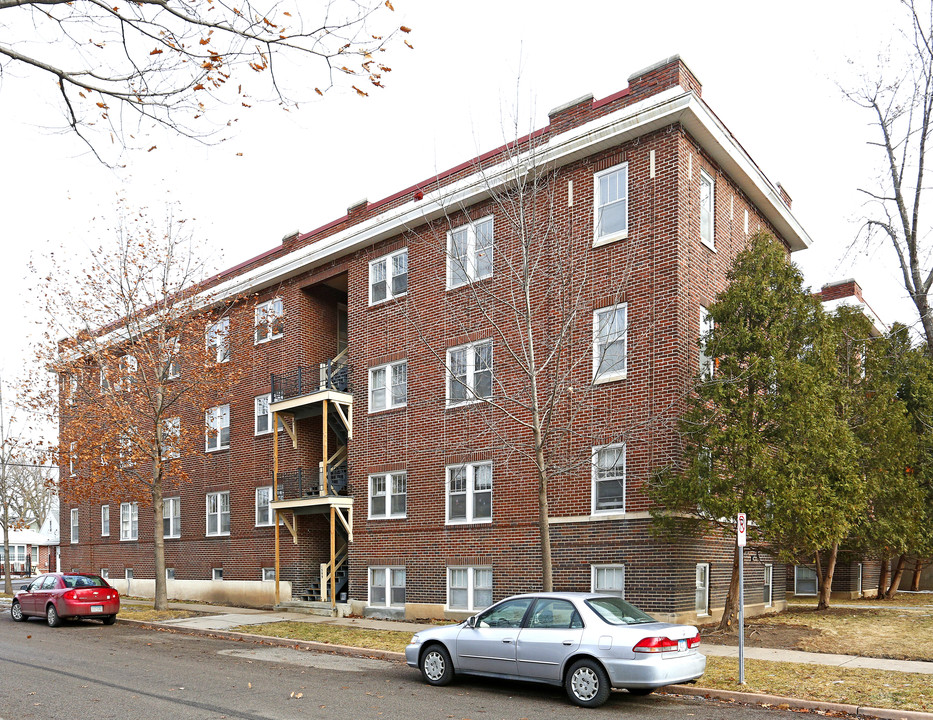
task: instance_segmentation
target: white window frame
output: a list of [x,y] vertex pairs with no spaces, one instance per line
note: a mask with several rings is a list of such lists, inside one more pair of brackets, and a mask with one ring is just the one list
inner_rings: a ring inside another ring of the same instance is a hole
[[209,356],[213,356],[214,362],[218,364],[230,361],[230,344],[229,339],[230,317],[223,317],[214,322],[208,324],[205,331],[205,342],[206,350]]
[[[379,473],[371,474],[368,479],[368,519],[395,519],[407,517],[407,471],[397,471],[399,472]],[[405,502],[405,510],[401,512],[393,511],[393,498],[404,496]],[[384,512],[378,514],[374,513],[374,498],[384,498]],[[400,480],[404,489],[403,493],[398,491],[399,485],[395,480]]]
[[283,299],[278,297],[256,305],[254,312],[254,345],[265,343],[284,336],[284,324],[282,320],[284,313]]
[[[593,382],[597,384],[607,382],[627,379],[627,365],[628,345],[627,341],[628,325],[628,303],[623,302],[614,305],[594,310],[593,315]],[[606,356],[606,348],[617,343],[621,343],[622,349],[622,369],[599,371]],[[612,314],[617,315],[622,313],[623,329],[619,332],[614,333],[606,332],[601,335],[601,317]]]
[[180,417],[176,417],[162,418],[162,442],[163,458],[170,460],[180,458],[180,436],[181,432],[180,423]]
[[[273,488],[270,484],[270,486],[260,486],[255,489],[255,527],[266,527],[274,525],[274,512],[271,507]],[[266,494],[265,511],[267,518],[265,521],[261,521],[260,512],[261,507],[260,498],[261,494]]]
[[134,541],[138,540],[138,502],[126,502],[121,504],[120,509],[120,541]]
[[166,341],[166,352],[162,359],[165,369],[165,380],[177,380],[181,375],[181,371],[179,359],[180,347],[180,340],[177,336]]
[[[447,290],[467,285],[492,276],[494,272],[493,260],[494,256],[495,238],[494,217],[489,215],[449,230],[447,234]],[[480,248],[477,244],[477,228],[484,228],[488,223],[490,236],[488,248]],[[462,236],[465,242],[463,259],[455,256],[454,243],[457,236]],[[478,259],[482,254],[481,250],[489,253],[488,271],[480,271]],[[462,270],[461,277],[455,277],[455,270]]]
[[[271,401],[271,393],[267,393],[254,398],[254,436],[260,436],[272,433],[272,420],[273,414],[270,407]],[[261,430],[259,426],[260,417],[267,417],[266,423],[267,429]],[[284,430],[284,422],[280,416],[278,424],[280,430]],[[260,412],[265,409],[265,413]]]
[[111,384],[108,375],[107,365],[104,363],[99,363],[99,380],[101,393],[105,393],[111,391]]
[[[601,446],[593,446],[592,451],[591,474],[591,513],[595,515],[600,514],[622,514],[626,513],[627,493],[627,449],[625,443],[614,443]],[[616,481],[621,478],[622,488],[622,506],[613,508],[598,508],[598,491],[599,483]],[[621,475],[608,475],[602,478],[600,476],[599,457],[601,451],[621,451]]]
[[[628,220],[629,215],[628,172],[628,163],[624,162],[594,174],[594,247],[627,238],[629,229]],[[624,217],[624,228],[611,232],[603,233],[601,227],[601,216],[603,209],[624,203],[625,208]],[[603,178],[609,178],[613,175],[617,175],[621,180],[624,187],[624,197],[619,197],[601,204],[601,197],[600,186]]]
[[[447,466],[445,476],[445,519],[447,525],[491,523],[493,515],[493,501],[494,485],[492,467],[492,462],[482,462],[459,464]],[[477,495],[489,493],[489,517],[477,517],[475,513],[475,502]],[[465,516],[461,518],[451,518],[451,501],[454,494],[463,495],[465,503]],[[477,470],[480,467],[489,469],[489,488],[476,489]],[[456,471],[461,469],[465,471],[465,485],[462,491],[452,492],[453,475]]]
[[224,570],[221,566],[220,568],[212,568],[212,581],[224,581]]
[[[591,564],[591,592],[604,594],[615,595],[624,599],[625,597],[625,564]],[[613,578],[620,578],[620,588],[600,585],[599,579],[600,573],[606,574],[610,572],[613,574]]]
[[[407,295],[408,289],[408,248],[406,247],[375,259],[369,262],[369,306],[378,304]],[[375,287],[380,282],[385,284],[385,296],[381,298],[376,298]],[[405,290],[395,291],[396,279],[405,276]],[[403,261],[405,271],[401,273]]]
[[79,510],[75,508],[70,511],[70,538],[71,544],[78,544],[79,540]]
[[[212,407],[205,411],[205,452],[213,452],[230,448],[230,406],[227,404]],[[223,430],[227,429],[227,440],[225,445],[223,442]],[[216,440],[216,444],[212,442],[212,438]]]
[[[180,525],[180,496],[163,498],[163,538],[181,538]],[[165,534],[165,520],[169,519],[169,532]],[[172,511],[173,507],[177,510],[177,514]]]
[[[395,590],[401,589],[403,596],[406,592],[406,586],[407,574],[404,566],[377,566],[369,568],[368,577],[368,589],[367,604],[372,607],[393,607],[400,608],[405,606],[406,601],[395,601],[394,594]],[[375,587],[382,587],[385,596],[381,602],[375,600],[373,591]],[[381,586],[373,582],[380,578],[382,582]],[[400,574],[401,574],[402,585],[397,584]]]
[[[695,609],[698,617],[705,617],[710,615],[710,563],[697,563],[696,567],[695,596]],[[702,608],[699,602],[701,589],[703,592],[704,603]],[[701,569],[703,570],[705,578],[702,584],[700,579]]]
[[[206,518],[205,533],[207,537],[230,536],[230,502],[229,491],[219,491],[206,494],[205,499]],[[213,515],[216,520],[216,529],[211,533],[211,519]],[[223,518],[225,514],[227,517],[227,530],[223,531]],[[212,511],[211,508],[212,498],[216,503],[216,509]],[[226,500],[226,513],[223,509],[223,503],[224,497]]]
[[709,335],[714,328],[714,322],[707,308],[701,305],[699,309],[699,337],[698,341],[699,347],[698,365],[701,378],[706,379],[713,379],[715,372],[715,360],[707,352],[707,344]]
[[72,441],[69,445],[69,474],[72,478],[76,476],[75,467],[75,456],[77,445],[77,441]]
[[101,537],[110,537],[110,529],[109,504],[103,504],[101,507]]
[[[494,368],[493,343],[490,338],[449,348],[446,352],[446,401],[447,407],[452,407],[481,402],[486,398],[492,397],[494,393],[495,373]],[[479,395],[477,391],[477,376],[481,373],[489,371],[489,395]],[[488,346],[489,363],[488,368],[477,370],[477,350]],[[463,381],[458,380],[454,373],[459,368],[454,366],[453,359],[454,353],[465,352],[463,367]],[[455,382],[463,385],[465,389],[465,397],[454,399],[451,392]]]
[[[713,177],[701,168],[700,173],[700,236],[701,242],[712,250],[715,250],[715,181]],[[709,187],[708,195],[704,200],[704,189],[705,185]]]
[[768,600],[764,603],[764,607],[768,608],[773,606],[773,564],[765,563],[763,571],[764,575],[763,580],[763,586],[768,588]]
[[863,591],[863,563],[857,563],[857,587],[858,597],[862,597]]
[[167,567],[165,569],[166,577],[166,581],[174,581],[176,578],[175,567]]
[[[806,566],[795,565],[794,570],[794,593],[796,596],[807,597],[816,597],[819,593],[819,578],[814,569]],[[798,585],[798,575],[801,568],[814,574],[813,582],[814,586],[814,592],[803,593],[799,592]]]
[[131,390],[135,382],[135,375],[138,370],[138,361],[135,356],[128,354],[121,357],[118,362],[118,375],[116,380],[113,385],[114,390],[118,392]]
[[[447,591],[446,606],[448,610],[473,612],[484,609],[494,604],[493,596],[494,586],[493,568],[489,566],[448,566],[446,573],[447,577],[446,587]],[[467,600],[466,607],[451,604],[453,572],[466,570],[467,584],[465,588],[459,586],[455,589],[465,589],[467,593]],[[488,572],[491,581],[489,587],[477,587],[477,580],[476,575],[478,571]],[[477,590],[489,591],[489,604],[478,605],[476,601]]]
[[[408,361],[406,359],[369,368],[369,413],[373,413],[407,406],[408,384]],[[381,390],[381,404],[377,399]]]
[[30,553],[31,557],[30,559],[32,568],[34,573],[39,564],[39,545],[33,545],[30,549]]
[[134,578],[134,572],[133,568],[125,568],[124,573],[124,579],[128,580],[133,580]]
[[275,582],[275,567],[261,567],[261,581],[266,582]]

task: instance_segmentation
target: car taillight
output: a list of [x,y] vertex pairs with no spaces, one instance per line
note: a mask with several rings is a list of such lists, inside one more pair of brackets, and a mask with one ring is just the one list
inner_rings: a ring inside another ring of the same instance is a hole
[[693,649],[699,646],[701,640],[699,631],[696,636],[692,638],[688,639],[688,648]]
[[678,647],[678,641],[665,637],[651,637],[640,640],[633,648],[633,652],[650,653],[677,651]]
[[76,592],[73,590],[68,590],[70,591],[65,592],[62,597],[66,600],[74,600],[76,597]]

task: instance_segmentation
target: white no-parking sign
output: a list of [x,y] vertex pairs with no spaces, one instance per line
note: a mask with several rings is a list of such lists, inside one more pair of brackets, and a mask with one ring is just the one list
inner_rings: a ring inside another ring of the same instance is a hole
[[737,543],[738,547],[745,547],[747,539],[746,513],[738,513],[737,518]]

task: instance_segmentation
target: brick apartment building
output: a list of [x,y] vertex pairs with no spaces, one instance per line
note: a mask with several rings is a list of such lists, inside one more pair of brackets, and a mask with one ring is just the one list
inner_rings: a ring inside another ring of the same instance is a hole
[[[770,182],[703,100],[699,81],[678,56],[631,75],[627,88],[600,101],[586,96],[551,111],[547,127],[376,203],[358,202],[343,217],[315,231],[286,237],[280,246],[222,274],[214,291],[223,294],[257,293],[261,307],[233,314],[211,335],[256,322],[255,342],[229,360],[246,371],[233,392],[206,409],[206,444],[183,453],[191,481],[166,496],[165,547],[170,596],[323,601],[354,612],[411,617],[461,617],[507,595],[540,588],[542,574],[535,440],[529,429],[533,396],[550,411],[547,429],[548,515],[555,589],[616,591],[658,617],[685,619],[718,614],[731,573],[732,541],[721,537],[665,539],[653,536],[644,487],[652,472],[678,456],[676,419],[702,361],[698,340],[707,307],[724,287],[726,272],[749,236],[760,228],[780,239],[790,252],[806,248],[810,239],[791,213],[788,194]],[[62,567],[105,570],[118,587],[144,593],[153,573],[151,516],[130,502],[71,505],[62,505]],[[750,612],[784,604],[786,571],[762,553],[746,565],[746,601]],[[532,340],[536,352],[537,390],[530,387],[527,369]]]

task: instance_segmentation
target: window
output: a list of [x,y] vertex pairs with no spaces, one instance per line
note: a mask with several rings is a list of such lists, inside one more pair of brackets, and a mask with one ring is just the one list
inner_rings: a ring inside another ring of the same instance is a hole
[[748,209],[745,209],[744,214],[744,234],[747,236],[749,233],[749,214]]
[[272,495],[272,486],[256,487],[255,494],[255,522],[256,526],[268,526],[273,524],[273,513],[270,506]]
[[224,573],[223,568],[212,568],[212,580],[217,581],[222,581],[224,578]]
[[230,434],[230,418],[229,405],[223,405],[208,409],[205,413],[206,435],[205,450],[210,451],[229,448]]
[[31,547],[30,555],[31,553],[31,566],[34,573],[39,563],[39,547],[35,545]]
[[121,514],[120,537],[121,541],[134,540],[138,540],[138,503],[134,502],[130,503],[121,503]]
[[405,595],[406,573],[404,567],[378,567],[369,569],[369,596],[368,605],[373,606],[405,606]]
[[70,514],[71,520],[71,533],[70,540],[73,545],[79,542],[79,509],[72,509]]
[[75,470],[75,458],[76,454],[77,442],[70,442],[69,447],[69,473],[72,478],[76,475]]
[[857,585],[856,590],[859,598],[862,596],[863,587],[863,563],[858,563],[857,568]]
[[594,311],[593,374],[596,382],[624,379],[627,375],[627,303],[622,303],[610,307]]
[[101,568],[99,573],[102,578],[106,580],[109,579],[109,569],[107,568]]
[[166,538],[176,538],[180,537],[180,497],[172,497],[163,499],[163,536]]
[[473,281],[491,276],[493,269],[493,218],[489,217],[451,230],[448,234],[448,264],[447,281],[448,289],[458,287]]
[[699,368],[700,374],[703,379],[712,379],[715,368],[715,363],[712,357],[708,354],[707,349],[710,334],[714,327],[714,322],[707,308],[700,305],[699,322]]
[[162,455],[164,459],[177,459],[181,456],[179,447],[180,441],[180,417],[162,419]]
[[544,629],[579,629],[584,627],[582,619],[572,603],[568,600],[541,598],[535,604],[532,614],[528,620],[527,628]]
[[595,245],[627,237],[628,232],[627,215],[628,206],[627,187],[627,162],[594,175],[594,209]]
[[[254,431],[255,435],[269,434],[272,430],[271,419],[272,414],[270,408],[271,394],[267,394],[256,397],[254,403]],[[281,417],[279,417],[278,426],[279,430],[283,430],[285,426]]]
[[107,393],[110,389],[110,384],[108,370],[107,366],[105,364],[101,363],[99,367],[99,372],[100,388],[102,393]]
[[125,579],[128,580],[132,580],[134,577],[134,572],[132,568],[126,568],[125,571]]
[[817,576],[815,570],[805,566],[795,566],[795,595],[804,596],[817,596],[818,587]]
[[597,448],[593,452],[593,468],[592,509],[593,513],[610,511],[619,512],[625,512],[626,488],[626,448],[624,444],[616,444]]
[[128,428],[126,432],[121,433],[118,438],[119,461],[118,465],[121,470],[127,468],[134,466],[134,444],[131,433],[135,433],[136,428]]
[[180,341],[178,336],[167,340],[165,350],[162,359],[164,370],[164,380],[172,380],[180,377]]
[[101,505],[101,536],[105,537],[109,536],[109,522],[110,520],[109,505]]
[[492,340],[486,340],[479,342],[452,348],[447,351],[448,382],[447,389],[447,402],[448,406],[469,402],[492,396],[493,367],[492,362]]
[[257,305],[255,309],[255,344],[263,343],[283,336],[283,303],[281,298],[277,298]]
[[604,594],[615,595],[624,599],[625,595],[625,566],[620,564],[618,565],[595,565],[591,566],[591,591]]
[[492,604],[492,569],[488,567],[449,567],[448,572],[448,607],[453,610],[465,610],[469,611],[482,609]]
[[492,463],[479,463],[451,466],[447,467],[447,523],[487,522],[492,520]]
[[369,281],[370,293],[369,304],[371,305],[406,294],[408,289],[408,252],[406,248],[369,262]]
[[704,616],[709,615],[709,563],[701,563],[696,565],[696,593],[695,608],[697,616]]
[[75,405],[78,388],[78,378],[76,374],[69,374],[66,381],[67,385],[67,405]]
[[700,170],[700,215],[701,241],[711,249],[714,249],[714,181],[705,171]]
[[407,489],[407,473],[404,472],[370,475],[370,495],[369,518],[388,518],[405,517],[406,513]]
[[165,572],[167,581],[176,580],[175,568],[166,568]]
[[125,355],[120,358],[118,366],[119,372],[118,377],[114,385],[114,391],[126,391],[130,390],[135,382],[138,365],[137,359],[131,355]]
[[769,564],[764,565],[763,590],[763,601],[765,607],[772,607],[773,587],[773,566]]
[[224,317],[214,323],[208,325],[205,333],[206,347],[208,357],[213,357],[216,363],[222,363],[226,362],[230,359],[229,330],[230,321],[228,317]]
[[229,535],[230,531],[230,522],[229,491],[208,493],[206,497],[206,532],[207,536]]
[[261,569],[261,581],[275,581],[275,567],[265,567]]
[[370,369],[369,374],[369,411],[373,412],[405,406],[407,402],[407,360],[403,360]]

